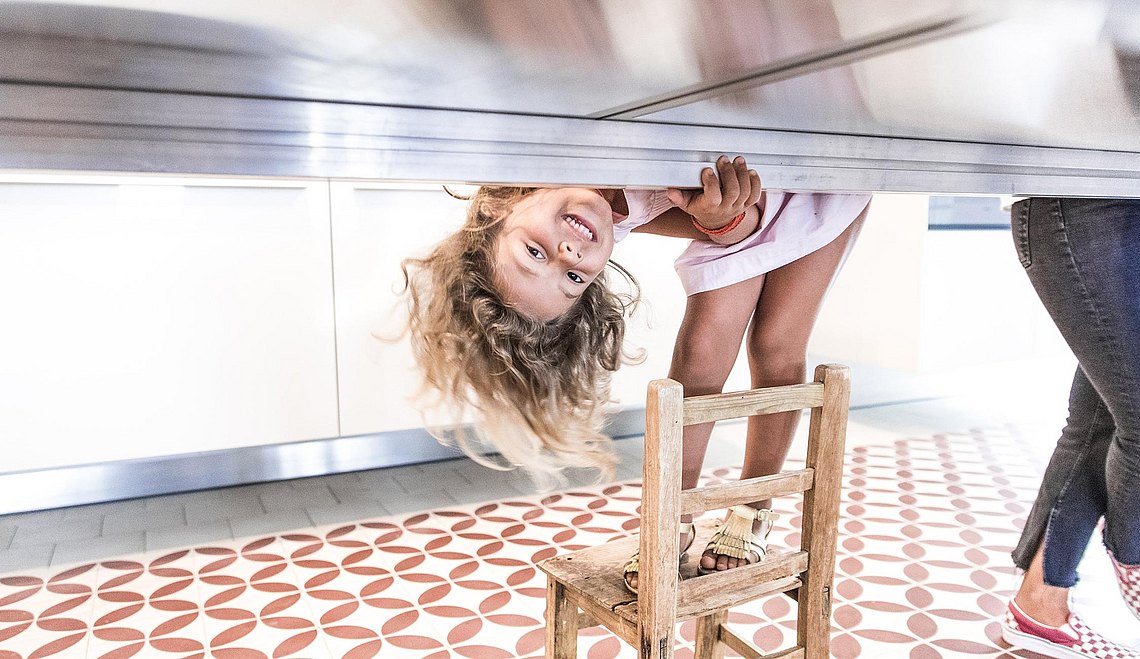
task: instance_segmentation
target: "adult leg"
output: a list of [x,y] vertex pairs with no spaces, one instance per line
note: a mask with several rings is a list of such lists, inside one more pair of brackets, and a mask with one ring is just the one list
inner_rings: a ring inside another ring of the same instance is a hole
[[[809,338],[826,293],[854,244],[866,216],[865,211],[835,240],[818,250],[769,273],[753,315],[748,340],[748,356],[753,388],[803,383],[806,378],[806,351]],[[745,454],[741,478],[751,478],[780,472],[802,414],[797,411],[749,417]],[[706,552],[702,559],[702,568],[722,570],[732,568],[747,561]],[[755,508],[769,508],[770,500],[752,503]],[[758,533],[762,520],[753,523],[753,531]]]
[[[1048,465],[1038,495],[1013,554],[1015,564],[1026,572],[1014,600],[1027,615],[1046,625],[1059,626],[1068,622],[1068,588],[1076,584],[1076,570],[1091,535],[1106,508],[1107,496],[1104,465],[1115,427],[1111,414],[1082,370],[1078,366],[1070,394],[1068,419]],[[1049,548],[1049,570],[1046,574],[1044,559],[1045,547]]]
[[[1140,258],[1140,200],[1034,199],[1019,202],[1014,208],[1014,236],[1019,255],[1037,293],[1081,365],[1074,386],[1074,397],[1095,398],[1111,418],[1112,431],[1104,430],[1109,422],[1092,418],[1070,435],[1068,426],[1057,450],[1073,451],[1061,445],[1085,440],[1085,459],[1079,465],[1061,458],[1050,460],[1038,499],[1013,558],[1023,568],[1028,556],[1041,553],[1039,576],[1031,564],[1018,594],[1019,603],[1054,588],[1066,589],[1076,582],[1075,568],[1101,514],[1106,518],[1106,543],[1118,561],[1132,566],[1140,562],[1140,490],[1131,485],[1140,474]],[[1093,392],[1077,392],[1083,374]]]

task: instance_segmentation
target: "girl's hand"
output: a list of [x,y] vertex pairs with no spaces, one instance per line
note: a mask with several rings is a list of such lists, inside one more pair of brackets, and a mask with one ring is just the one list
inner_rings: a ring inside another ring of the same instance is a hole
[[748,168],[744,158],[740,156],[731,161],[723,154],[716,162],[716,171],[708,167],[701,172],[702,190],[668,189],[666,195],[673,203],[694,218],[703,227],[713,230],[726,226],[737,216],[759,200],[762,190],[759,174]]

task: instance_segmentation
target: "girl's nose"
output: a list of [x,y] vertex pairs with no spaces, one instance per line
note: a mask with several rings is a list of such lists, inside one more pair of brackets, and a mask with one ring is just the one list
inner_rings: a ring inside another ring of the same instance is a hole
[[566,241],[563,241],[559,247],[560,252],[566,257],[576,262],[581,260],[582,256],[580,250],[576,248]]

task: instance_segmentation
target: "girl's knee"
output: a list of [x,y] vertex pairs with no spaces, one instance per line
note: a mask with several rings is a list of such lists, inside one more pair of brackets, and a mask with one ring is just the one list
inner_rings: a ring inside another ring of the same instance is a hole
[[735,361],[736,350],[727,348],[707,335],[679,336],[675,345],[669,377],[682,383],[685,387],[686,395],[699,395],[719,392],[723,387]]
[[770,386],[802,382],[806,375],[806,346],[798,341],[758,341],[754,340],[749,342],[748,355],[750,369],[755,386]]
[[750,371],[754,387],[769,386],[803,383],[807,375],[806,356],[802,354],[798,357],[766,354],[753,357],[750,353]]

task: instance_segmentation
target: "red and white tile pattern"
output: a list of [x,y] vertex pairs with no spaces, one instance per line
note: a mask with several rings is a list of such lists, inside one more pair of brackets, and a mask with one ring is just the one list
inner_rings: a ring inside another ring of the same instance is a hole
[[[636,532],[640,484],[631,482],[343,525],[146,554],[40,572],[0,575],[0,659],[55,657],[216,657],[227,659],[270,657],[541,657],[544,580],[533,564],[550,556]],[[999,623],[1013,579],[1009,555],[1040,478],[1011,434],[996,430],[966,435],[940,435],[851,448],[847,455],[831,651],[837,657],[1011,657],[1000,637]],[[788,599],[775,595],[734,611],[729,621],[767,652],[794,641],[795,609]],[[595,659],[634,655],[607,631],[583,630],[580,655]],[[798,543],[799,503],[788,499],[775,505],[783,514],[770,537],[775,544]],[[677,656],[691,656],[693,625],[680,627]],[[724,469],[707,474],[710,479],[734,479],[736,471]]]

